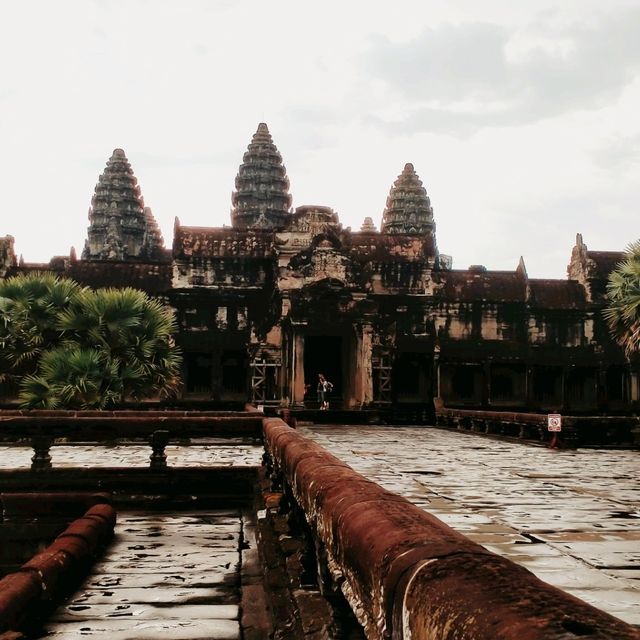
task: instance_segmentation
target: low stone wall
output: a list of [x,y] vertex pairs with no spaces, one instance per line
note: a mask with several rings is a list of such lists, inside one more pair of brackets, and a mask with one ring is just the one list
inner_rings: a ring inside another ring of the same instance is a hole
[[[76,491],[61,493],[31,493],[27,492],[13,493],[0,493],[0,578],[19,569],[23,564],[49,544],[75,519],[85,514],[88,509],[96,504],[111,503],[111,495],[104,493],[89,493]],[[6,491],[7,487],[0,475],[0,483]]]
[[130,438],[148,438],[157,430],[167,431],[170,438],[182,438],[224,436],[245,437],[256,439],[261,437],[261,413],[255,412],[143,411],[122,410],[114,411],[87,410],[83,411],[49,410],[0,410],[0,441],[12,441],[17,438],[36,437],[64,438],[68,441],[101,442]]
[[429,640],[565,640],[587,636],[594,639],[626,640],[640,638],[638,630],[580,600],[542,582],[527,570],[486,550],[403,498],[366,479],[318,445],[302,436],[278,419],[265,419],[263,424],[265,444],[276,481],[281,480],[287,492],[303,511],[316,539],[319,557],[325,556],[335,584],[339,584],[370,640],[394,639]]
[[151,449],[149,462],[152,469],[167,469],[165,450],[168,444],[178,442],[185,445],[193,439],[212,438],[251,439],[255,444],[262,439],[262,413],[249,411],[233,414],[227,412],[139,411],[124,410],[120,411],[12,410],[0,410],[0,443],[19,444],[29,441],[34,452],[31,468],[34,472],[49,471],[52,466],[50,449],[58,443],[125,443],[147,441]]
[[[112,505],[101,503],[92,505],[81,517],[76,519],[60,533],[52,543],[14,572],[0,580],[0,633],[19,629],[32,625],[37,619],[76,586],[104,545],[112,537],[117,515]],[[4,520],[10,519],[40,506],[44,507],[46,513],[51,513],[55,506],[71,508],[72,500],[44,494],[37,496],[9,496],[3,493],[2,498]]]
[[[547,431],[547,414],[448,408],[443,407],[436,411],[436,422],[438,426],[453,428],[464,431],[504,436],[539,442],[550,442],[554,434]],[[584,446],[611,446],[640,447],[640,420],[634,416],[580,416],[562,415],[562,431],[556,435],[563,446],[570,448]]]

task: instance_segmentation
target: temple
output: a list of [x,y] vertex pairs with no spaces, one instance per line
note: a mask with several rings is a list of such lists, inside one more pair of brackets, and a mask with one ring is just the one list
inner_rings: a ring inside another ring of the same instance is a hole
[[91,204],[86,244],[80,260],[74,255],[53,258],[49,264],[32,264],[17,260],[11,235],[0,239],[0,278],[44,268],[91,286],[134,286],[163,299],[175,308],[180,328],[177,339],[184,353],[184,399],[215,402],[250,402],[264,406],[313,407],[318,373],[333,381],[332,408],[359,409],[378,407],[420,409],[428,419],[435,405],[517,411],[561,411],[576,414],[629,412],[640,407],[640,366],[629,362],[610,337],[600,312],[606,304],[606,282],[623,252],[590,251],[578,233],[565,280],[529,279],[523,259],[512,271],[491,271],[480,265],[453,270],[450,256],[438,252],[433,206],[413,165],[407,163],[390,189],[379,227],[367,216],[358,232],[342,226],[337,213],[327,206],[311,205],[292,207],[289,177],[266,124],[260,124],[243,157],[232,194],[231,226],[219,228],[186,226],[176,217],[172,248],[168,251],[123,150],[116,148],[97,184]]

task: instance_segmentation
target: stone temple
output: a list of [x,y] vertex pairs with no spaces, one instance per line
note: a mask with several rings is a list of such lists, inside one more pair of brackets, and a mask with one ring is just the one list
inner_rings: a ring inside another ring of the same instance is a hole
[[621,350],[610,338],[600,312],[605,305],[607,276],[624,254],[589,250],[579,233],[569,259],[567,280],[529,279],[523,260],[511,271],[491,271],[478,264],[462,270],[451,268],[451,258],[438,251],[433,206],[413,164],[406,164],[390,188],[378,230],[372,217],[366,217],[359,231],[342,227],[337,213],[327,206],[305,205],[293,208],[289,180],[281,156],[265,123],[261,123],[250,142],[235,180],[230,227],[187,227],[176,218],[172,248],[166,248],[151,209],[145,206],[141,191],[124,151],[116,148],[98,180],[91,203],[86,244],[81,255],[55,256],[48,264],[32,264],[16,258],[11,235],[0,239],[0,278],[42,269],[67,276],[89,286],[138,287],[174,306],[181,330],[176,338],[185,353],[183,399],[224,403],[252,402],[264,406],[315,407],[315,383],[320,372],[334,383],[331,407],[347,409],[380,408],[422,410],[428,418],[436,402],[452,407],[572,413],[626,413],[638,407],[640,395],[640,365],[627,363]]

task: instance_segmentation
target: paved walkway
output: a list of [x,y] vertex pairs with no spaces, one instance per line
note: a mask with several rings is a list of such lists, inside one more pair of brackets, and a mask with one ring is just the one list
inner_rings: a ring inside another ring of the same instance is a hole
[[312,438],[360,472],[390,490],[399,493],[482,545],[525,566],[542,579],[630,623],[640,624],[640,452],[600,450],[559,451],[422,427],[313,426],[300,428],[301,433]]
[[241,636],[239,617],[241,549],[247,546],[244,540],[250,525],[244,522],[239,511],[217,511],[180,513],[126,512],[119,514],[114,541],[82,586],[66,604],[58,609],[46,624],[43,637],[53,640],[69,640],[80,638],[107,637],[111,640],[152,640],[169,637],[173,640],[239,640]]

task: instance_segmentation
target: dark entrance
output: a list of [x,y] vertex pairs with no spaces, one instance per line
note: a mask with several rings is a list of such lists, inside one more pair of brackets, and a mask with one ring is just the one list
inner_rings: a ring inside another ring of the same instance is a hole
[[334,402],[343,399],[343,389],[342,367],[343,359],[343,339],[338,336],[305,336],[304,361],[305,384],[310,385],[305,396],[305,402],[311,407],[316,401],[318,374],[322,373],[334,386],[328,399],[332,406]]
[[246,353],[238,350],[225,350],[222,354],[221,362],[222,378],[222,383],[221,388],[223,399],[246,399],[247,371]]
[[186,389],[187,393],[205,394],[209,396],[212,392],[212,357],[210,353],[196,352],[190,352],[185,354],[186,373]]
[[399,402],[422,403],[432,403],[432,376],[433,360],[428,354],[405,352],[399,354],[396,360],[393,373],[394,383],[395,399]]

